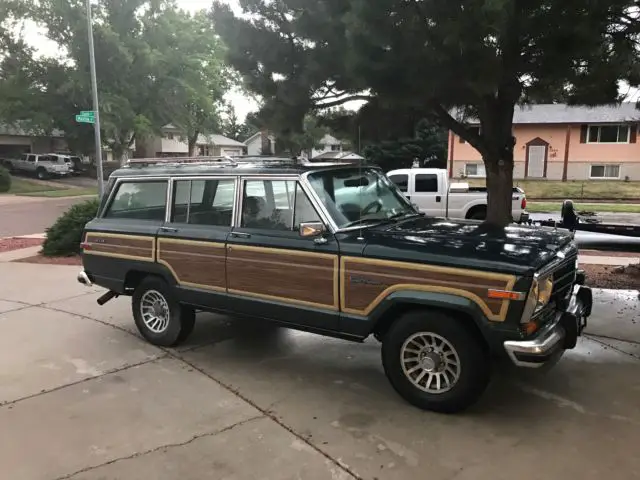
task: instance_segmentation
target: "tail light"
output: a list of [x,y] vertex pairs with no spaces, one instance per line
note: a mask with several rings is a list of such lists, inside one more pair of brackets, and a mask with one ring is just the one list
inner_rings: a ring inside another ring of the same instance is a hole
[[522,200],[521,201],[521,209],[524,210],[526,209],[527,203],[526,197],[523,196]]

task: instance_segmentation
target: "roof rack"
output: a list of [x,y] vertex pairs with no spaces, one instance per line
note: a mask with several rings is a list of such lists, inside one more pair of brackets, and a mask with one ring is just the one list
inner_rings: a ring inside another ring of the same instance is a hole
[[168,157],[146,158],[137,158],[127,160],[127,166],[143,166],[156,165],[175,166],[185,164],[195,165],[208,164],[218,164],[221,166],[235,166],[238,162],[233,157],[227,156],[201,156],[199,157]]

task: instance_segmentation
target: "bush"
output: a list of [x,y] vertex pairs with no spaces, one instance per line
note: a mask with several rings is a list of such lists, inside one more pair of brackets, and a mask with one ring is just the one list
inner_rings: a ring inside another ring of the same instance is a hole
[[82,203],[74,205],[67,211],[57,219],[55,223],[46,231],[47,235],[42,247],[42,254],[46,256],[70,256],[80,253],[80,244],[82,240],[82,235],[85,225],[96,216],[99,206],[99,202],[96,198]]
[[2,166],[0,166],[0,193],[8,192],[10,189],[12,180],[8,170]]

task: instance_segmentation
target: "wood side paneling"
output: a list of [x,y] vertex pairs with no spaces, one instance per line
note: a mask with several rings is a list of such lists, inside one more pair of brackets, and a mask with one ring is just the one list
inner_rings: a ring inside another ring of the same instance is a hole
[[233,245],[227,250],[228,286],[230,293],[243,294],[292,303],[305,304],[334,310],[338,309],[337,275],[338,257],[334,255],[288,250],[279,251],[271,248],[263,248],[245,247]]
[[158,245],[157,260],[171,271],[179,284],[186,286],[222,291],[226,290],[226,274],[225,245],[220,243],[171,239],[158,239]]
[[96,255],[135,260],[154,261],[155,237],[150,237],[94,232],[88,232],[85,238],[85,242],[89,246],[83,250],[83,255]]
[[470,299],[481,308],[490,320],[501,321],[505,319],[509,301],[490,299],[487,296],[489,289],[508,290],[512,288],[515,281],[513,276],[461,269],[371,259],[343,258],[341,280],[341,307],[344,312],[362,315],[368,315],[385,297],[398,290],[417,290],[441,293],[449,293]]

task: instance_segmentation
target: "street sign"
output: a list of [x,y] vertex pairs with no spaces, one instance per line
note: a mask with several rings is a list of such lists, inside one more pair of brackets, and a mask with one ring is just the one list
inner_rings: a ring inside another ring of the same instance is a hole
[[95,117],[95,113],[92,109],[92,111],[82,111],[81,110],[80,115],[85,116]]
[[76,122],[81,123],[87,123],[94,124],[95,122],[95,117],[81,114],[80,115],[76,115],[75,118]]

